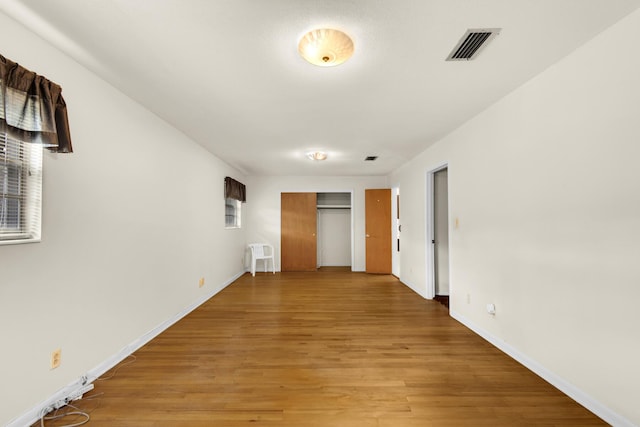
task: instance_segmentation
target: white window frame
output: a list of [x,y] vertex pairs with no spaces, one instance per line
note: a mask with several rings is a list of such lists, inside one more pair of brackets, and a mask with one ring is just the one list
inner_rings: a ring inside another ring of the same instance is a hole
[[42,179],[43,145],[24,142],[9,137],[4,133],[0,133],[0,245],[40,242],[41,236]]
[[241,210],[242,202],[238,200],[230,198],[225,198],[225,229],[234,229],[241,228]]

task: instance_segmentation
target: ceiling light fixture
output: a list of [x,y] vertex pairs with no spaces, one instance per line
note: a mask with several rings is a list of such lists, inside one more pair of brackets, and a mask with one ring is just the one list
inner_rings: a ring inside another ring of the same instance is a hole
[[311,152],[307,153],[307,157],[312,160],[318,160],[316,161],[326,160],[327,156],[327,154],[323,152],[318,151],[316,152]]
[[309,32],[303,36],[298,45],[298,51],[303,58],[312,64],[325,67],[338,65],[349,59],[352,55],[354,50],[354,46],[351,39],[348,35],[341,31],[333,29],[317,29]]

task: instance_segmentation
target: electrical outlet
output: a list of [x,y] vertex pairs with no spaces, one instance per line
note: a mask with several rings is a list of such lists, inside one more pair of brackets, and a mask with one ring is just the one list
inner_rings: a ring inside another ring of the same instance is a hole
[[495,304],[489,303],[491,304],[487,304],[486,308],[489,315],[490,315],[494,316],[496,313],[496,309]]
[[205,283],[205,278],[203,277],[202,276],[199,280],[199,287],[203,287]]
[[61,350],[62,349],[58,348],[51,353],[50,366],[51,369],[54,369],[60,366],[61,360]]

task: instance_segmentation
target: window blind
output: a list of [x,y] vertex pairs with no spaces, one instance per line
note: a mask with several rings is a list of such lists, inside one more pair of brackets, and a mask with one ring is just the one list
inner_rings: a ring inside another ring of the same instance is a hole
[[0,241],[4,242],[13,241],[40,240],[42,177],[42,146],[38,144],[30,144],[11,138],[5,133],[0,133]]

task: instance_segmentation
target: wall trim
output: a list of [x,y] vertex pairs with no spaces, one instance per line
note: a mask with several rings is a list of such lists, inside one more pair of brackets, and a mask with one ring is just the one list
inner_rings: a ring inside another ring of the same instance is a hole
[[[170,318],[161,323],[128,345],[123,348],[117,353],[107,359],[86,373],[87,382],[92,383],[98,378],[146,344],[156,337],[228,286],[246,273],[245,269],[226,281],[219,287],[211,290]],[[83,385],[83,378],[81,377],[64,387],[36,406],[9,422],[6,427],[21,427],[31,425],[40,419],[43,411],[54,403],[69,396],[79,390]]]
[[517,361],[545,380],[565,394],[608,423],[617,427],[637,427],[633,423],[600,402],[574,385],[537,362],[506,342],[474,324],[474,323],[464,316],[454,310],[450,310],[450,316]]
[[410,282],[405,279],[402,279],[398,278],[401,284],[402,284],[407,287],[418,295],[424,299],[434,299],[432,298],[428,298],[428,296],[421,292],[420,291],[421,288]]

